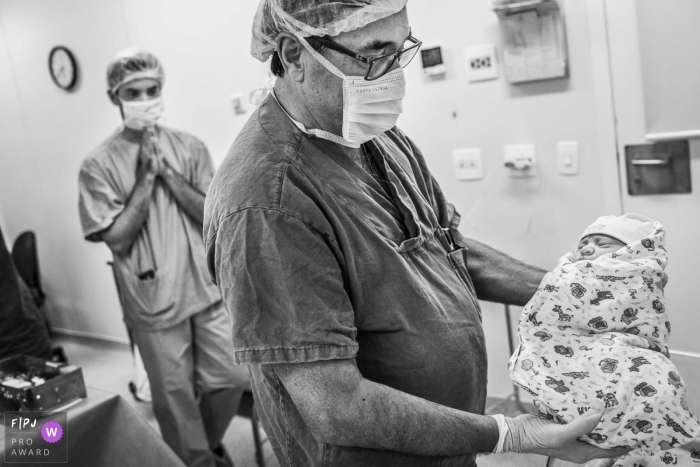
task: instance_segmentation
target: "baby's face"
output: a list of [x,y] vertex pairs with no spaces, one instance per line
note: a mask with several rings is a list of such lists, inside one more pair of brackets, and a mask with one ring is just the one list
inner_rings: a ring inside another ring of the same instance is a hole
[[572,258],[572,262],[575,262],[583,260],[591,261],[607,253],[613,253],[626,245],[621,241],[609,236],[600,234],[593,234],[582,238]]

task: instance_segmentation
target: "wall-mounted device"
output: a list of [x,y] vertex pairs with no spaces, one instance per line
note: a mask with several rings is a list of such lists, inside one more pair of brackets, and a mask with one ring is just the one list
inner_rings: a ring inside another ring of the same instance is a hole
[[534,144],[517,144],[513,145],[508,145],[504,147],[504,166],[509,169],[509,178],[525,178],[537,176],[537,171],[534,167],[536,163],[535,148]]
[[625,146],[626,168],[627,175],[628,193],[633,196],[638,195],[673,194],[691,193],[691,181],[690,152],[688,140],[679,140],[677,141],[667,141],[650,144],[630,145]]
[[420,51],[423,69],[425,74],[429,76],[437,76],[444,75],[447,71],[443,56],[441,45],[429,45],[427,46],[423,45]]
[[77,81],[78,73],[77,63],[72,52],[67,48],[63,46],[56,46],[50,51],[49,58],[49,68],[52,80],[60,88],[66,91],[71,90],[75,85]]
[[564,20],[557,0],[517,0],[513,1],[495,0],[492,5],[499,18],[502,42],[502,55],[506,78],[509,83],[518,83],[538,80],[567,77],[568,72],[568,63]]

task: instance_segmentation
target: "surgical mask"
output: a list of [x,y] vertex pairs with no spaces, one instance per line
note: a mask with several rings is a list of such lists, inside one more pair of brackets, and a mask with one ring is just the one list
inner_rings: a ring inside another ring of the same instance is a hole
[[375,80],[366,81],[363,76],[347,76],[309,45],[305,39],[300,37],[300,41],[313,57],[332,73],[343,79],[343,116],[342,137],[319,129],[310,129],[305,132],[342,145],[355,148],[394,127],[402,110],[402,100],[405,95],[405,79],[403,71],[400,67]]
[[141,130],[146,127],[155,125],[160,122],[164,111],[163,101],[161,96],[144,101],[121,101],[121,106],[124,118],[124,124],[128,127],[137,130]]

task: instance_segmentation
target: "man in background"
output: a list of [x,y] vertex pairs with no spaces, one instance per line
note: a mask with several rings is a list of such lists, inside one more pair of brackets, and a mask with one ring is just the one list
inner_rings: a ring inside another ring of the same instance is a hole
[[121,113],[125,125],[100,144],[84,161],[79,174],[80,214],[84,236],[89,241],[104,241],[113,253],[115,275],[120,293],[125,321],[141,354],[151,387],[154,411],[164,439],[189,467],[208,467],[233,465],[221,445],[223,435],[237,409],[247,377],[245,369],[233,367],[230,319],[217,290],[208,277],[202,237],[203,208],[205,195],[214,172],[212,161],[204,144],[192,135],[161,126],[163,107],[161,93],[165,77],[162,65],[153,54],[139,49],[127,49],[118,54],[107,70],[108,96]]

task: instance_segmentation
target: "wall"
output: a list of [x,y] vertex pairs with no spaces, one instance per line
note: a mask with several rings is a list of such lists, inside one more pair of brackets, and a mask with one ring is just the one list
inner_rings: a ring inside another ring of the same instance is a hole
[[[641,63],[641,74],[644,87],[644,101],[646,133],[672,132],[693,130],[700,136],[700,94],[697,90],[697,84],[700,79],[700,57],[695,53],[700,47],[700,36],[697,32],[697,20],[700,16],[700,3],[693,0],[680,0],[648,1],[635,2],[639,48]],[[674,34],[667,34],[671,27]]]
[[[447,57],[448,75],[441,81],[423,77],[419,65],[407,68],[409,83],[405,112],[398,123],[423,149],[431,169],[449,198],[463,215],[462,233],[502,250],[523,261],[551,269],[562,254],[573,248],[582,230],[600,215],[618,213],[619,197],[615,177],[601,178],[602,169],[615,171],[615,152],[614,139],[599,136],[598,116],[612,114],[606,98],[601,99],[593,43],[600,39],[589,36],[589,2],[570,0],[562,2],[567,30],[570,76],[564,79],[509,85],[502,74],[497,80],[471,83],[466,80],[464,47],[488,43],[500,44],[498,20],[485,1],[443,1],[439,15],[430,1],[409,2],[409,14],[414,34],[426,43],[443,43]],[[506,366],[509,355],[503,305],[483,303],[489,360],[489,394],[506,395],[510,390]],[[503,165],[503,145],[521,143],[535,143],[540,176],[530,179],[511,179]],[[453,148],[482,148],[485,178],[478,181],[461,182],[456,180],[451,155]],[[561,140],[579,141],[581,170],[578,176],[558,175],[556,164],[556,143]],[[517,322],[519,308],[511,308],[511,316]]]
[[[222,158],[246,117],[233,117],[229,96],[232,92],[248,91],[264,80],[263,66],[248,55],[250,22],[254,12],[254,2],[221,0],[201,2],[167,1],[117,0],[61,0],[50,2],[38,0],[1,0],[0,5],[0,171],[0,198],[8,242],[26,229],[37,231],[41,268],[49,298],[48,305],[55,327],[124,341],[126,337],[111,272],[106,264],[112,256],[103,244],[89,244],[82,239],[77,208],[77,174],[83,158],[121,123],[118,112],[105,95],[105,72],[107,64],[117,51],[138,44],[156,53],[164,63],[167,79],[164,95],[168,124],[194,133],[205,141],[215,159]],[[65,45],[75,53],[80,69],[79,83],[73,93],[62,92],[51,82],[47,68],[49,51],[56,45]]]
[[0,210],[0,231],[4,232],[6,228],[7,225],[6,224],[3,217],[2,210]]
[[[53,0],[4,0],[0,1],[0,185],[0,204],[10,239],[28,227],[38,232],[41,263],[57,327],[121,339],[125,336],[111,274],[105,264],[111,257],[105,246],[83,242],[78,222],[76,176],[83,157],[118,125],[118,114],[105,97],[104,70],[113,53],[127,46],[140,45],[157,53],[166,65],[167,81],[164,96],[169,124],[201,136],[217,160],[222,158],[246,117],[233,117],[228,97],[231,92],[246,92],[262,82],[265,68],[248,55],[250,25],[257,1],[210,0],[196,3],[179,0]],[[603,162],[614,160],[614,145],[609,149],[599,137],[598,115],[610,110],[599,108],[590,37],[586,1],[564,0],[571,69],[569,78],[510,86],[502,76],[491,82],[467,83],[462,49],[466,46],[499,42],[497,18],[485,1],[442,0],[440,10],[430,0],[411,0],[408,7],[414,34],[425,42],[443,43],[449,72],[442,81],[424,78],[418,58],[407,70],[408,95],[399,125],[419,144],[443,190],[463,215],[462,232],[539,267],[551,268],[564,252],[573,247],[579,233],[598,216],[615,208],[615,178],[600,178]],[[504,396],[510,391],[505,364],[508,357],[503,306],[485,303],[484,321],[490,361],[490,394]],[[45,66],[49,50],[60,43],[75,52],[81,68],[81,81],[75,93],[65,94],[52,85]],[[533,143],[537,148],[539,177],[525,180],[509,179],[501,163],[504,144]],[[452,149],[478,146],[483,152],[486,177],[482,181],[458,182],[453,178]],[[559,176],[554,163],[555,147],[558,140],[577,140],[581,149],[581,174],[574,177]]]

